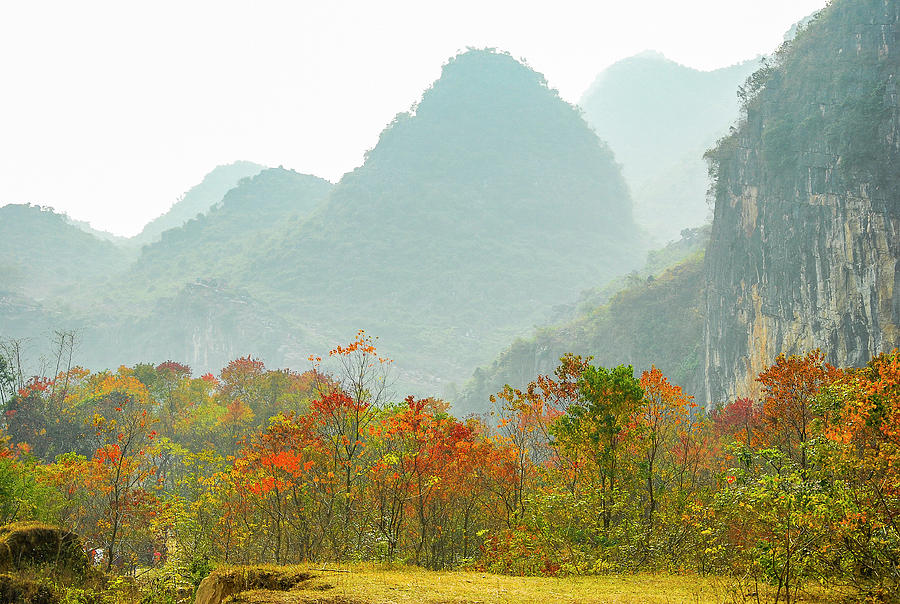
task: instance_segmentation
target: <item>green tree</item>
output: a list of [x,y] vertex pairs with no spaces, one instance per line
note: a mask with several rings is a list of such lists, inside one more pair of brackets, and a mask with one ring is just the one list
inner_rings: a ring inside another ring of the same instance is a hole
[[600,513],[605,534],[609,533],[612,522],[615,495],[618,489],[620,452],[623,441],[636,410],[640,407],[644,393],[631,365],[620,365],[611,369],[588,365],[577,382],[580,399],[577,403],[570,405],[565,414],[558,419],[554,427],[554,434],[560,447],[573,450],[578,458],[584,458],[596,467],[601,507]]

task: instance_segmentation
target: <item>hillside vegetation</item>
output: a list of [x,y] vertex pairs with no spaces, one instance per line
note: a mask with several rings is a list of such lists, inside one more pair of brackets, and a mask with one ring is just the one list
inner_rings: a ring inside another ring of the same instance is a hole
[[683,239],[649,255],[648,262],[642,271],[614,281],[605,287],[584,293],[573,317],[561,323],[537,328],[532,337],[517,339],[488,366],[479,368],[454,401],[454,413],[480,412],[488,407],[488,398],[508,384],[524,384],[536,374],[551,372],[561,356],[568,352],[592,357],[602,365],[629,364],[639,368],[654,364],[691,394],[702,390],[704,285],[703,270],[703,251],[708,240],[708,228],[695,231],[685,231]]
[[588,127],[575,108],[562,101],[539,74],[507,55],[491,51],[469,51],[450,60],[439,78],[410,112],[400,114],[384,131],[362,167],[344,176],[310,221],[289,226],[255,254],[244,280],[269,291],[282,308],[301,313],[317,330],[337,338],[362,326],[387,342],[400,365],[424,374],[434,390],[434,377],[461,380],[475,363],[485,360],[513,336],[541,320],[551,306],[574,299],[579,291],[636,266],[644,248],[632,219],[630,199],[611,152]]

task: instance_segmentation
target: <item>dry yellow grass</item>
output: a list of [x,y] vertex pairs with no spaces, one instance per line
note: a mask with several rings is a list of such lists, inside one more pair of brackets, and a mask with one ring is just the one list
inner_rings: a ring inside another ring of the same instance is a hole
[[[410,567],[380,567],[376,565],[357,564],[332,566],[330,571],[314,566],[297,567],[315,574],[314,578],[287,592],[260,590],[248,591],[235,596],[234,602],[265,604],[292,604],[309,603],[332,604],[513,604],[554,604],[558,603],[609,604],[667,603],[717,604],[735,602],[725,582],[714,578],[656,574],[556,578],[503,576],[476,572],[432,572]],[[804,602],[826,602],[816,597],[807,597]]]

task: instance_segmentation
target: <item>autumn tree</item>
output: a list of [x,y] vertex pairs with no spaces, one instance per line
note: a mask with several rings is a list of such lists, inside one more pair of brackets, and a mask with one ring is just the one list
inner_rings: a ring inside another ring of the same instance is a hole
[[569,354],[562,357],[553,375],[539,375],[522,390],[507,385],[489,400],[497,407],[494,412],[498,419],[497,434],[493,439],[497,449],[499,467],[505,470],[509,480],[503,480],[497,485],[496,494],[505,504],[506,523],[510,528],[524,517],[527,498],[526,494],[534,487],[533,483],[541,466],[553,466],[564,475],[572,475],[573,461],[560,455],[561,450],[551,446],[551,427],[570,405],[578,400],[578,381],[590,361],[579,356]]
[[[648,545],[654,530],[654,516],[659,505],[657,491],[676,479],[681,490],[684,486],[684,466],[691,451],[682,451],[680,445],[684,445],[683,439],[690,439],[693,435],[689,433],[693,413],[697,406],[692,397],[685,394],[679,386],[670,383],[660,370],[654,366],[641,374],[640,385],[644,394],[638,418],[638,427],[643,445],[642,463],[646,489],[646,502],[645,514],[647,539]],[[678,462],[672,454],[682,453]]]
[[815,404],[816,397],[823,388],[837,379],[839,373],[837,369],[825,361],[825,355],[817,350],[808,353],[804,356],[779,354],[774,364],[765,369],[757,378],[764,388],[764,394],[761,418],[766,427],[764,437],[769,444],[776,447],[791,459],[799,463],[802,471],[806,472],[809,468],[808,444],[813,435],[814,423],[821,416]]
[[140,526],[142,512],[146,510],[147,497],[142,484],[154,472],[147,462],[147,450],[157,434],[153,427],[156,421],[151,413],[152,405],[148,389],[124,367],[115,374],[99,374],[94,381],[90,402],[97,408],[92,421],[96,446],[92,461],[102,476],[99,492],[105,501],[105,517],[102,526],[107,557],[107,571],[111,568],[115,560],[123,530]]
[[830,446],[825,452],[825,465],[834,472],[831,480],[846,487],[839,500],[840,520],[832,524],[834,540],[841,564],[836,566],[861,593],[897,593],[900,588],[900,575],[896,563],[900,553],[900,526],[896,520],[900,515],[900,351],[878,354],[862,369],[848,370],[826,390],[823,402],[828,411],[826,435]]
[[321,357],[310,357],[317,380],[318,399],[312,402],[312,414],[316,419],[319,432],[331,455],[334,472],[343,477],[344,487],[342,507],[345,528],[349,528],[354,505],[352,493],[354,485],[365,473],[365,464],[359,459],[365,450],[368,429],[389,397],[391,359],[381,356],[377,351],[373,338],[361,330],[350,344],[336,347],[329,352],[329,358],[337,371],[329,377],[321,373],[320,368],[322,361]]

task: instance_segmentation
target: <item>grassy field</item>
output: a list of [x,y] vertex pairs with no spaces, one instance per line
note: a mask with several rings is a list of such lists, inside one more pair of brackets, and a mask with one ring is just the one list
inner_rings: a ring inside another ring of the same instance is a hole
[[[494,604],[518,603],[529,604],[578,603],[613,604],[668,603],[716,604],[738,602],[755,602],[756,598],[739,595],[742,590],[733,591],[724,579],[656,574],[618,576],[553,578],[501,576],[476,572],[432,572],[410,567],[383,567],[359,564],[328,567],[326,571],[319,566],[290,567],[293,571],[312,576],[286,591],[275,591],[260,589],[240,592],[234,596],[234,602],[277,604],[311,603],[332,604],[427,604],[473,603]],[[812,594],[807,594],[800,602],[829,602]]]

